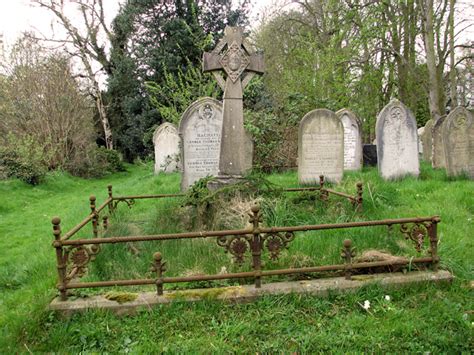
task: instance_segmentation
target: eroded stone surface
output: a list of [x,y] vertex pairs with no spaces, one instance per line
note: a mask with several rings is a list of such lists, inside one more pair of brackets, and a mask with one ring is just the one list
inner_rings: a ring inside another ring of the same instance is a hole
[[449,176],[456,176],[465,173],[472,179],[474,179],[474,129],[473,114],[463,107],[457,107],[447,116],[445,126],[443,131],[444,147],[447,172]]
[[338,183],[342,180],[344,163],[344,129],[341,121],[334,112],[326,109],[316,109],[306,114],[300,122],[298,142],[298,170],[299,182],[302,184],[310,184],[319,183],[319,175],[324,175],[327,180]]
[[218,101],[212,98],[202,98],[190,105],[183,115],[179,127],[179,133],[182,143],[181,154],[182,168],[183,170],[181,184],[181,189],[184,190],[201,178],[208,176],[217,176],[218,172],[219,164],[222,124],[222,104]]
[[394,98],[380,113],[377,118],[376,129],[378,166],[379,172],[384,179],[395,179],[408,175],[419,176],[419,171],[418,137],[415,118],[410,110],[402,103]]
[[446,158],[445,158],[443,133],[444,125],[447,116],[446,115],[439,118],[433,123],[432,136],[433,141],[432,160],[432,168],[446,168]]
[[176,126],[167,122],[159,126],[154,133],[153,138],[155,157],[155,166],[154,170],[155,174],[162,172],[168,173],[178,171],[180,168],[180,149],[179,151],[180,140]]
[[362,163],[362,146],[361,125],[360,121],[353,112],[347,109],[342,109],[336,113],[343,125],[344,129],[344,170],[360,170]]

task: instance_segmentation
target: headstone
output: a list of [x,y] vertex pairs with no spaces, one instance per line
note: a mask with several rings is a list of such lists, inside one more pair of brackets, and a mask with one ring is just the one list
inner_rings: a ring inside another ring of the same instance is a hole
[[298,145],[298,170],[299,182],[302,184],[310,184],[319,182],[319,176],[324,175],[327,180],[338,183],[343,178],[344,158],[344,129],[341,121],[334,112],[326,109],[316,109],[306,114],[301,121],[299,126]]
[[447,116],[443,133],[447,172],[449,176],[456,176],[465,173],[472,179],[474,179],[474,118],[472,113],[463,107],[457,107]]
[[422,152],[423,160],[427,162],[431,162],[432,160],[432,134],[433,120],[431,119],[426,122],[426,123],[424,127],[423,133],[421,136],[421,140],[423,149]]
[[444,124],[446,121],[446,115],[440,117],[433,123],[432,136],[433,141],[432,160],[432,168],[446,168],[446,160],[445,158],[443,134]]
[[423,136],[425,129],[425,127],[420,127],[417,132],[418,134],[418,146],[419,154],[422,155],[423,153],[423,143],[421,137]]
[[363,165],[366,166],[377,166],[377,146],[374,144],[364,144],[363,147]]
[[218,101],[212,98],[203,98],[196,101],[187,108],[182,117],[179,127],[179,133],[182,143],[181,154],[182,168],[183,170],[181,184],[181,189],[185,190],[196,181],[207,176],[217,176],[219,163],[220,149],[222,126],[222,104]]
[[[256,73],[263,74],[264,68],[263,55],[256,53],[246,38],[243,37],[243,27],[226,27],[224,36],[219,42],[213,51],[204,53],[203,60],[203,72],[212,72],[218,83],[224,91],[223,100],[223,123],[221,143],[221,152],[219,164],[219,178],[232,180],[240,177],[246,173],[252,165],[250,150],[246,145],[249,141],[243,125],[243,90]],[[228,76],[224,81],[221,70]]]
[[179,151],[180,140],[176,126],[169,122],[165,122],[156,129],[154,133],[153,138],[155,157],[155,166],[154,170],[155,174],[162,172],[168,173],[178,171],[180,168],[180,149]]
[[377,148],[378,168],[381,175],[384,179],[394,179],[409,175],[419,176],[419,171],[418,138],[415,118],[409,109],[399,101],[394,99],[382,109],[377,118],[376,126]]
[[353,112],[347,109],[342,109],[337,112],[336,113],[343,125],[344,129],[344,170],[360,170],[362,163],[362,148],[361,125],[360,121]]

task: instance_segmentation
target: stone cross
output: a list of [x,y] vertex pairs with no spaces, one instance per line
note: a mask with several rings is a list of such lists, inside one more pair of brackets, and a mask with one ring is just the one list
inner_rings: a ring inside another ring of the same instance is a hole
[[[224,90],[223,101],[223,121],[219,167],[219,176],[242,176],[251,165],[248,161],[249,157],[244,146],[248,141],[243,124],[243,91],[245,87],[256,73],[263,74],[264,70],[263,54],[256,54],[247,39],[243,37],[243,27],[226,27],[224,36],[212,52],[205,52],[203,56],[203,72],[212,72],[220,87]],[[225,72],[227,77],[224,81],[221,70]]]

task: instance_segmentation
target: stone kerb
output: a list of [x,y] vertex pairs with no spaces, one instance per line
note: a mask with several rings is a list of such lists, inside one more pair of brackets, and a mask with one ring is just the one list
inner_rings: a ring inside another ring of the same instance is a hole
[[222,103],[215,99],[207,97],[198,100],[193,103],[187,108],[182,117],[179,127],[179,134],[181,138],[181,153],[182,169],[181,190],[185,190],[196,181],[207,176],[217,176],[219,167],[220,150],[223,118],[222,111]]
[[456,176],[465,173],[472,179],[474,179],[474,123],[473,114],[464,107],[457,107],[447,116],[443,131],[444,148],[446,161],[447,172],[449,176]]
[[387,180],[400,178],[406,175],[419,176],[419,168],[418,137],[416,122],[413,113],[402,103],[394,98],[389,104],[384,107],[377,117],[376,128],[378,165],[379,172],[383,178]]
[[446,121],[446,115],[440,117],[433,123],[432,136],[433,141],[432,156],[432,167],[437,169],[440,168],[446,168],[446,161],[444,149],[444,143],[443,135],[444,125]]
[[336,112],[336,114],[340,119],[344,128],[344,170],[357,170],[361,169],[363,156],[362,151],[362,135],[361,137],[362,126],[361,122],[357,116],[351,111],[345,108]]
[[156,129],[153,136],[155,159],[155,165],[154,170],[155,174],[160,172],[171,173],[180,170],[181,165],[180,162],[180,152],[179,148],[180,144],[180,140],[176,126],[170,122],[165,122]]
[[300,184],[310,184],[319,183],[319,175],[324,175],[327,180],[338,183],[342,180],[344,164],[344,128],[341,121],[334,112],[326,109],[316,109],[306,114],[301,121],[299,126],[298,143],[298,175]]

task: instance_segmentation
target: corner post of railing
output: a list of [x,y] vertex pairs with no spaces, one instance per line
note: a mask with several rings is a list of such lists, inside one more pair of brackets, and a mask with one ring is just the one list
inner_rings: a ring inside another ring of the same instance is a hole
[[429,229],[430,247],[430,251],[432,259],[432,266],[434,271],[438,270],[439,263],[438,248],[437,226],[437,225],[441,220],[439,216],[434,216],[433,218],[432,216],[431,224]]
[[346,265],[345,266],[345,279],[347,280],[351,280],[352,268],[352,258],[355,257],[355,248],[352,248],[352,241],[348,239],[345,239],[343,243],[343,247],[341,251],[341,256],[344,260]]
[[157,288],[157,295],[159,296],[163,295],[163,272],[167,270],[166,269],[165,267],[166,263],[162,262],[162,258],[161,253],[157,252],[153,255],[154,260],[154,264],[153,268],[155,272],[156,271],[157,275],[156,282],[155,281]]
[[113,201],[113,196],[112,185],[110,184],[107,186],[108,190],[108,195],[110,202],[109,200],[108,206],[109,214],[112,214],[114,212]]
[[327,197],[327,192],[324,188],[325,181],[324,176],[324,175],[320,175],[319,177],[320,193],[320,198],[322,201],[326,201],[328,196]]
[[260,207],[257,204],[251,207],[250,222],[252,225],[252,239],[250,243],[252,255],[252,266],[254,271],[255,277],[255,287],[260,289],[261,285],[261,258],[263,242],[260,234],[260,230],[259,225],[261,221]]
[[94,238],[97,238],[98,236],[98,214],[96,210],[96,197],[93,195],[91,195],[89,199],[90,201],[90,206],[92,217],[92,229]]
[[362,212],[363,206],[363,184],[362,182],[358,182],[356,185],[357,189],[356,204],[357,208],[356,206],[357,211]]
[[61,221],[59,217],[52,217],[53,235],[55,239],[52,246],[56,249],[56,253],[58,276],[58,282],[57,287],[60,293],[60,301],[67,301],[66,276],[66,257],[62,246],[61,239],[61,230],[60,223]]

